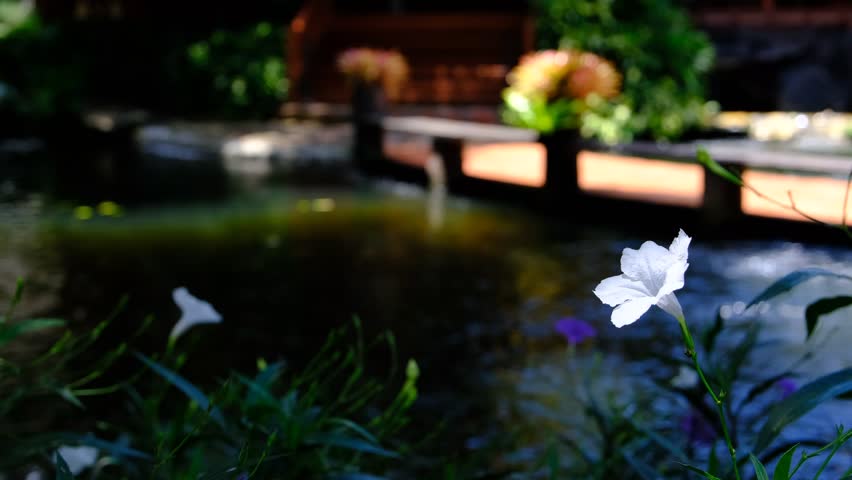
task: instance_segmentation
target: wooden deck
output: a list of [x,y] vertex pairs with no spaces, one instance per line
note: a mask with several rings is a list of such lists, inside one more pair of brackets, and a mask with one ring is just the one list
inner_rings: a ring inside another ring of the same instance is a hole
[[[852,212],[852,198],[846,198],[847,177],[852,170],[852,156],[809,153],[774,147],[743,139],[671,144],[638,142],[624,146],[583,150],[577,155],[577,182],[581,192],[594,196],[627,199],[650,203],[699,209],[704,207],[707,180],[704,168],[694,161],[698,145],[704,146],[718,162],[743,168],[743,179],[761,193],[788,205],[791,197],[798,209],[822,221],[836,224],[842,222],[844,198],[848,212]],[[534,140],[535,133],[524,130],[441,120],[397,119],[385,120],[388,129],[383,146],[385,156],[393,161],[422,167],[433,152],[429,136],[470,137],[462,146],[461,171],[467,177],[531,188],[544,187],[547,175],[547,154],[542,144]],[[739,209],[746,215],[804,221],[808,221],[792,210],[782,208],[744,188],[739,193]],[[465,130],[465,123],[473,129]]]

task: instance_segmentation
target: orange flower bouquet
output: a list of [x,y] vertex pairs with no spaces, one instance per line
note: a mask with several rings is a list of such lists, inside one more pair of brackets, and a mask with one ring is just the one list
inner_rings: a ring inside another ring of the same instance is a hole
[[507,122],[546,133],[564,129],[575,129],[581,126],[583,115],[606,103],[620,94],[621,76],[611,62],[595,54],[573,49],[541,51],[524,55],[517,66],[510,71],[507,78],[509,87],[502,92],[505,105],[504,116]]
[[356,88],[360,86],[379,87],[388,98],[392,100],[398,98],[402,87],[409,77],[409,66],[403,55],[397,51],[366,48],[352,48],[344,51],[338,56],[337,61],[338,68],[350,82],[354,84]]

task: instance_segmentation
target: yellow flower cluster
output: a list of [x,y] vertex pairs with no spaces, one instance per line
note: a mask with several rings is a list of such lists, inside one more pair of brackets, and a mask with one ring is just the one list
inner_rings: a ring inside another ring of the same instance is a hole
[[511,89],[527,97],[541,96],[551,101],[560,98],[575,99],[586,99],[590,94],[595,94],[605,99],[613,98],[620,93],[621,77],[611,62],[595,54],[572,49],[546,50],[524,55],[517,66],[510,71],[507,80]]
[[403,85],[408,78],[409,72],[409,66],[404,56],[397,51],[366,48],[353,48],[343,51],[337,58],[338,69],[351,81],[372,85],[381,85],[386,95],[390,98],[397,98]]

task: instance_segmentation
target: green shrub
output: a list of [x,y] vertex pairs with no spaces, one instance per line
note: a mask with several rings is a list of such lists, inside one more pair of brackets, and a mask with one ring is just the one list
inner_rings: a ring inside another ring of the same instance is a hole
[[43,121],[77,115],[84,106],[115,105],[141,108],[163,113],[194,117],[221,117],[235,119],[253,119],[274,116],[287,92],[283,29],[267,22],[221,28],[208,25],[165,25],[136,22],[94,20],[53,23],[44,22],[26,3],[0,0],[0,117],[15,128],[23,121],[37,125]]
[[77,54],[67,48],[57,48],[63,43],[58,30],[44,24],[27,3],[0,0],[0,113],[26,120],[37,121],[76,112],[79,108],[84,82],[83,74],[75,60]]
[[[254,376],[234,371],[211,388],[188,379],[179,372],[192,356],[178,347],[177,334],[168,341],[165,351],[153,358],[133,351],[133,344],[154,320],[149,316],[135,332],[118,344],[104,349],[104,332],[124,307],[123,301],[108,318],[82,334],[74,334],[58,319],[14,319],[14,311],[21,298],[23,284],[20,280],[7,309],[0,316],[0,461],[0,476],[57,470],[56,478],[134,478],[184,480],[207,478],[375,479],[399,467],[409,449],[400,435],[409,422],[409,409],[416,399],[419,367],[410,359],[401,380],[397,374],[395,341],[388,332],[369,342],[364,340],[359,321],[331,332],[325,344],[305,367],[296,372],[283,362],[268,364],[259,358]],[[384,347],[390,358],[391,370],[380,378],[368,374],[367,359]],[[119,374],[120,381],[111,380],[119,369],[131,365],[135,374]],[[110,408],[90,408],[96,403]],[[14,353],[25,346],[26,354]]]
[[660,139],[673,139],[691,129],[698,128],[717,107],[705,101],[705,76],[713,65],[714,51],[706,36],[692,27],[685,12],[670,0],[537,0],[538,14],[537,38],[539,48],[577,48],[594,52],[614,61],[624,76],[621,103],[629,108],[630,115],[626,122],[616,116],[615,106],[609,111],[595,112],[583,121],[586,135],[599,135],[615,129],[623,139],[645,135]]
[[263,22],[244,29],[236,30],[217,30],[204,38],[177,49],[169,58],[166,67],[173,84],[183,95],[174,98],[183,102],[181,106],[185,111],[206,112],[232,117],[266,117],[274,114],[287,93],[286,69],[283,59],[283,31],[269,23]]

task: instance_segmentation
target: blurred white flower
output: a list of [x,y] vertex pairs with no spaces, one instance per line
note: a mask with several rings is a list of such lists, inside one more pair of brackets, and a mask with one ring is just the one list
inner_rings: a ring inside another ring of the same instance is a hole
[[174,326],[170,334],[170,340],[173,341],[179,337],[187,330],[197,324],[220,323],[222,319],[221,315],[207,302],[199,299],[190,294],[185,287],[180,287],[173,290],[173,299],[182,312],[180,319]]
[[681,365],[676,376],[672,378],[670,382],[672,386],[682,389],[689,389],[694,387],[698,384],[699,378],[697,372],[693,369],[684,365]]
[[615,307],[611,319],[613,324],[618,328],[636,322],[651,306],[656,305],[679,320],[683,318],[682,308],[673,292],[684,286],[684,274],[688,267],[688,247],[691,239],[681,230],[668,249],[649,241],[642,244],[639,250],[624,248],[621,260],[621,267],[623,274],[604,279],[594,290],[595,295],[605,304]]
[[97,448],[89,446],[62,446],[57,449],[57,452],[65,462],[73,475],[77,475],[87,468],[95,464],[99,453]]

